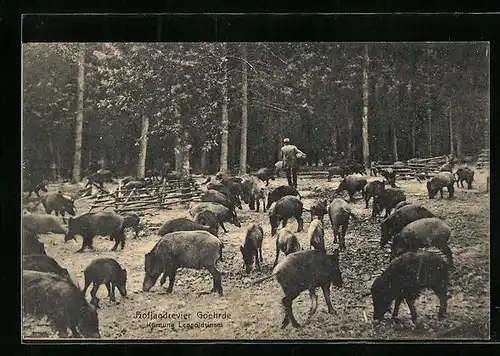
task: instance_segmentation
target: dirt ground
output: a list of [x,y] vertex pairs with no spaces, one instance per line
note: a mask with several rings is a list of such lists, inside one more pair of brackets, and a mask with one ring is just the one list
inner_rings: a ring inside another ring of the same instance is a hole
[[[105,286],[101,286],[98,293],[101,307],[98,311],[100,331],[103,339],[254,339],[390,339],[489,338],[490,303],[489,262],[490,220],[490,197],[486,190],[486,172],[477,171],[473,190],[456,188],[456,198],[449,200],[445,191],[445,199],[428,200],[425,184],[410,180],[397,182],[406,193],[408,202],[421,204],[445,220],[453,230],[450,245],[454,256],[455,268],[451,276],[450,298],[446,319],[437,321],[438,299],[431,291],[424,292],[415,305],[420,319],[413,325],[406,303],[401,305],[398,323],[387,320],[377,324],[372,323],[372,297],[361,298],[361,294],[369,288],[373,279],[385,269],[389,262],[389,248],[381,249],[379,245],[381,217],[370,220],[371,202],[367,210],[360,196],[351,204],[353,211],[361,220],[350,225],[346,239],[347,250],[341,254],[341,269],[344,282],[343,288],[331,287],[331,299],[337,315],[328,314],[321,290],[318,288],[318,308],[308,324],[304,324],[310,304],[309,294],[305,291],[294,302],[293,311],[302,328],[295,329],[290,326],[281,331],[280,326],[284,314],[281,306],[282,290],[274,278],[253,286],[251,281],[271,273],[275,254],[275,239],[271,237],[267,213],[250,211],[246,205],[237,212],[242,225],[241,229],[226,223],[227,233],[220,232],[220,238],[225,242],[224,260],[217,265],[223,276],[224,297],[217,294],[197,295],[212,288],[212,279],[209,272],[183,269],[178,272],[173,292],[169,294],[157,283],[148,293],[142,292],[142,283],[144,275],[144,255],[149,252],[159,239],[152,226],[176,217],[188,217],[187,206],[157,212],[142,217],[142,231],[139,239],[134,239],[130,230],[124,251],[110,252],[113,242],[99,237],[94,239],[95,251],[76,254],[82,240],[64,243],[63,235],[51,234],[40,236],[49,255],[59,262],[83,287],[83,269],[96,257],[113,257],[128,271],[127,298],[121,298],[117,291],[117,303],[109,302]],[[252,271],[248,276],[242,269],[242,259],[239,247],[242,241],[244,228],[254,221],[263,225],[264,233],[262,272]],[[321,195],[313,190],[334,190],[340,179],[303,179],[299,177],[299,191],[306,208]],[[58,338],[44,320],[35,320],[26,316],[23,327],[24,338]],[[306,236],[311,216],[306,211],[304,215],[304,231],[297,234],[304,248],[310,248]],[[325,239],[329,252],[335,248],[330,223],[325,216]],[[145,318],[148,311],[169,317],[176,313],[186,319],[157,319]],[[88,199],[81,199],[76,202],[79,213],[87,212],[90,204]],[[269,184],[271,188],[287,183],[285,178],[279,178]],[[292,218],[287,225],[296,232],[297,222]],[[379,178],[369,177],[369,181]]]

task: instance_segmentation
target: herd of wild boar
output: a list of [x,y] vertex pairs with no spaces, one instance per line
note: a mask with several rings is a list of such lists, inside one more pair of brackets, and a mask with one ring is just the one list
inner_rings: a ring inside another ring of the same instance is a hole
[[[272,274],[254,281],[260,283],[275,276],[285,295],[281,300],[285,311],[282,328],[291,323],[293,327],[300,327],[293,314],[292,305],[295,298],[304,291],[309,291],[311,297],[310,318],[317,309],[316,289],[321,286],[329,313],[335,313],[330,298],[330,284],[341,287],[343,283],[339,262],[346,245],[346,235],[350,221],[362,223],[351,210],[350,204],[356,193],[361,193],[367,209],[372,199],[372,218],[386,211],[380,226],[382,248],[391,241],[391,261],[382,274],[375,279],[367,296],[371,295],[373,303],[373,319],[382,320],[394,300],[392,317],[396,318],[402,300],[407,304],[414,322],[417,317],[414,302],[424,288],[431,288],[440,299],[438,318],[444,317],[447,308],[449,272],[453,265],[453,256],[448,244],[452,231],[445,221],[424,207],[407,201],[404,191],[397,186],[395,172],[390,169],[379,172],[385,180],[366,181],[364,166],[358,165],[349,171],[336,172],[337,166],[329,171],[328,181],[334,175],[343,175],[342,179],[332,196],[317,199],[309,209],[304,208],[301,195],[295,188],[283,185],[271,190],[267,188],[270,179],[275,180],[274,172],[266,167],[255,174],[232,177],[215,176],[200,184],[205,187],[199,203],[192,203],[188,211],[191,218],[178,218],[166,221],[157,233],[161,238],[144,258],[143,292],[149,291],[161,276],[160,285],[164,285],[168,277],[167,293],[172,292],[177,270],[181,268],[207,269],[213,278],[213,292],[223,295],[222,273],[217,269],[217,261],[223,261],[224,244],[219,234],[219,227],[226,233],[225,222],[242,228],[236,211],[243,209],[242,201],[252,210],[268,213],[271,236],[276,238],[276,255]],[[138,237],[140,218],[134,213],[120,214],[110,210],[77,215],[73,199],[61,192],[49,193],[43,183],[35,182],[24,186],[29,195],[34,191],[39,198],[36,202],[27,204],[22,220],[23,274],[22,278],[23,312],[36,316],[47,316],[60,337],[68,337],[68,328],[74,337],[100,338],[97,309],[100,303],[96,293],[102,284],[106,286],[110,300],[115,302],[115,287],[122,297],[126,297],[127,270],[112,258],[97,258],[84,269],[84,287],[82,291],[71,278],[67,270],[46,254],[43,243],[39,241],[38,235],[47,233],[64,234],[64,242],[82,237],[80,253],[93,248],[93,237],[108,236],[113,243],[112,252],[125,247],[125,229],[132,228]],[[265,227],[255,222],[243,228],[240,250],[242,266],[246,273],[261,269],[263,240]],[[446,187],[449,198],[453,198],[455,184],[466,182],[470,190],[475,172],[469,168],[461,168],[454,173],[445,169],[426,182],[428,197],[432,199]],[[303,211],[310,211],[311,219],[306,233],[310,246],[302,246],[294,232],[286,226],[291,217],[298,222],[297,233],[304,230]],[[329,218],[333,234],[333,243],[339,246],[334,250],[325,244],[324,215]],[[126,178],[121,183],[137,186],[148,184],[145,180]],[[97,172],[89,178],[101,185],[108,179],[103,173]],[[435,246],[444,256],[431,252],[418,249]],[[36,213],[39,204],[44,206],[46,214]],[[90,303],[86,298],[86,291],[92,285]],[[349,200],[342,199],[340,193],[348,192]],[[62,216],[63,222],[50,213]]]

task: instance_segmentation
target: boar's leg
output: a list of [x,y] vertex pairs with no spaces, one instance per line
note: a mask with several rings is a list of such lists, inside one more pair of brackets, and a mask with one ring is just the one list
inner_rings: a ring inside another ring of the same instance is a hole
[[160,280],[160,286],[163,286],[166,281],[167,275],[167,274],[168,273],[164,272],[161,279]]
[[438,313],[438,319],[443,319],[447,310],[447,302],[448,298],[447,293],[447,286],[446,284],[442,284],[433,288],[434,291],[438,297],[440,302],[440,305]]
[[61,338],[68,338],[67,325],[63,322],[58,320],[54,322],[54,326],[58,333],[58,337]]
[[[176,274],[176,270],[174,267],[172,270],[167,273],[165,270],[164,277],[166,273],[167,275],[168,273],[169,280],[169,284],[166,291],[167,293],[171,293],[173,289]],[[163,277],[162,278],[163,280]]]
[[439,189],[441,200],[443,197],[443,189],[441,186],[440,191]]
[[139,230],[137,226],[134,227],[135,234],[134,239],[138,238],[139,232]]
[[282,303],[285,309],[285,319],[284,319],[281,327],[282,329],[286,327],[287,326],[290,321],[292,325],[292,326],[296,328],[300,328],[300,325],[295,318],[293,314],[292,306],[293,300],[300,294],[295,292],[294,294],[285,296],[282,300]]
[[116,300],[114,290],[114,285],[111,284],[111,282],[108,282],[105,284],[108,291],[108,297],[109,297],[111,302],[116,302]]
[[341,231],[339,237],[339,247],[341,250],[345,250],[346,248],[345,243],[345,239],[346,233],[348,226],[348,222],[345,222],[341,227]]
[[298,223],[298,228],[297,232],[301,232],[303,229],[303,220],[301,216],[299,215],[295,217]]
[[260,199],[258,198],[255,199],[256,207],[256,211],[259,212],[260,210]]
[[448,190],[449,198],[453,198],[454,194],[454,189],[453,184],[452,184],[448,186]]
[[445,243],[439,243],[441,244],[436,244],[436,248],[437,248],[442,251],[445,256],[446,256],[448,263],[450,267],[453,267],[453,257],[452,252],[448,245]]
[[321,287],[323,291],[324,298],[328,308],[328,313],[331,314],[335,314],[331,301],[330,292],[330,283],[328,282],[326,283],[324,283]]
[[309,312],[309,316],[308,321],[312,315],[316,312],[318,304],[318,298],[315,292],[315,289],[313,288],[309,290],[309,291],[311,302],[311,306]]
[[337,225],[332,224],[333,230],[334,240],[333,238],[333,243],[337,243],[338,241],[337,237],[339,233],[339,229]]
[[402,304],[403,298],[399,297],[397,298],[396,298],[393,312],[392,317],[393,320],[396,320],[399,312],[399,309],[401,302]]
[[276,256],[273,267],[274,267],[278,264],[278,260],[280,249],[279,243],[279,239],[277,236],[276,241]]
[[75,338],[81,338],[81,334],[78,332],[77,328],[77,324],[73,318],[72,316],[71,319],[69,323],[69,327],[72,333],[72,337]]
[[260,262],[263,262],[262,253],[262,246],[260,246],[258,250],[259,250],[260,260]]
[[117,237],[111,237],[111,240],[113,240],[114,238],[115,242],[115,243],[112,249],[110,250],[112,251],[116,251],[118,246],[120,242],[119,238]]
[[80,249],[75,252],[78,253],[82,253],[84,251],[85,247],[91,245],[91,243],[89,245],[89,240],[91,241],[91,237],[87,236],[83,236],[82,245]]
[[266,203],[265,198],[262,199],[263,210],[264,214],[266,211]]
[[255,263],[258,271],[261,271],[261,268],[259,260],[259,250],[257,249],[256,248],[254,252],[255,254]]
[[225,233],[227,233],[228,232],[225,227],[224,228],[223,222],[219,222],[219,224],[222,228]]
[[415,305],[415,301],[416,297],[414,296],[409,296],[405,298],[406,302],[410,311],[411,317],[412,322],[415,323],[417,316]]
[[218,292],[221,297],[223,294],[222,286],[221,281],[221,273],[213,266],[209,266],[211,267],[206,267],[208,271],[212,274],[213,278],[213,287],[211,291],[212,292]]
[[90,293],[91,295],[91,304],[92,304],[97,308],[99,308],[99,300],[96,295],[99,288],[99,285],[94,282],[93,285],[93,287]]

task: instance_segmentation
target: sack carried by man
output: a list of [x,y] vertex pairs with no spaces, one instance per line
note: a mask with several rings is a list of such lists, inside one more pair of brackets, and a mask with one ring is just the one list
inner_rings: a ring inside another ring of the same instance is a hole
[[306,159],[306,154],[302,153],[303,152],[298,152],[297,154],[296,152],[296,157],[298,160],[302,160]]

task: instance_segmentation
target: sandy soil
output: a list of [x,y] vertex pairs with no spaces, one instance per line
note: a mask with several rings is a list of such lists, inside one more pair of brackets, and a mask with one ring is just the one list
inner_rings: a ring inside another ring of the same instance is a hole
[[[173,292],[169,295],[159,283],[146,294],[141,290],[144,273],[144,254],[150,251],[159,238],[154,232],[154,226],[176,217],[188,217],[187,206],[156,212],[142,217],[142,229],[140,239],[134,239],[129,231],[124,251],[110,252],[113,242],[99,237],[94,240],[95,251],[76,254],[82,240],[64,243],[62,235],[53,234],[41,235],[48,255],[56,259],[83,287],[83,269],[96,257],[113,257],[128,271],[127,298],[121,298],[118,293],[116,304],[109,301],[105,287],[101,286],[98,293],[101,307],[98,311],[102,339],[411,339],[448,338],[489,338],[490,300],[489,277],[490,201],[485,189],[486,173],[476,172],[476,182],[473,190],[458,188],[454,200],[442,199],[428,200],[424,184],[413,181],[397,182],[406,193],[408,201],[421,204],[445,219],[454,231],[450,243],[456,265],[451,277],[451,295],[447,317],[441,321],[437,320],[438,298],[429,291],[422,294],[416,305],[419,318],[415,326],[411,321],[408,308],[402,303],[398,323],[387,320],[377,324],[372,323],[371,297],[360,297],[389,262],[389,248],[383,250],[379,246],[379,225],[381,218],[370,219],[371,205],[367,210],[360,196],[352,205],[354,212],[362,221],[351,223],[346,239],[347,250],[341,254],[341,267],[344,283],[343,289],[331,288],[331,299],[337,315],[328,314],[321,290],[318,289],[318,310],[309,323],[298,329],[291,328],[280,329],[283,312],[280,302],[283,295],[281,288],[274,278],[254,286],[250,282],[271,272],[275,254],[275,240],[271,237],[267,214],[248,210],[246,204],[238,213],[243,228],[227,224],[228,233],[219,232],[221,239],[225,242],[224,259],[218,266],[223,275],[224,297],[217,294],[198,295],[199,292],[210,290],[213,281],[208,271],[182,270],[178,272]],[[239,247],[242,242],[244,227],[254,222],[261,223],[264,229],[263,258],[262,272],[252,271],[248,276],[242,269],[242,259]],[[299,178],[299,190],[303,196],[304,207],[308,207],[320,194],[313,191],[334,189],[340,180],[313,179],[303,180]],[[24,338],[56,338],[57,334],[48,327],[46,320],[35,320],[26,316],[23,327]],[[310,303],[308,293],[304,292],[293,302],[294,313],[299,323],[304,324]],[[155,319],[140,317],[147,312],[165,314],[177,313],[186,319]],[[306,233],[311,216],[304,212],[304,231],[297,234],[304,248],[309,248]],[[325,216],[325,230],[328,251],[335,248],[330,223]],[[81,199],[76,202],[79,213],[88,211],[89,200]],[[279,178],[271,182],[270,187],[286,184],[285,179]],[[288,224],[296,232],[297,223],[293,218]]]

